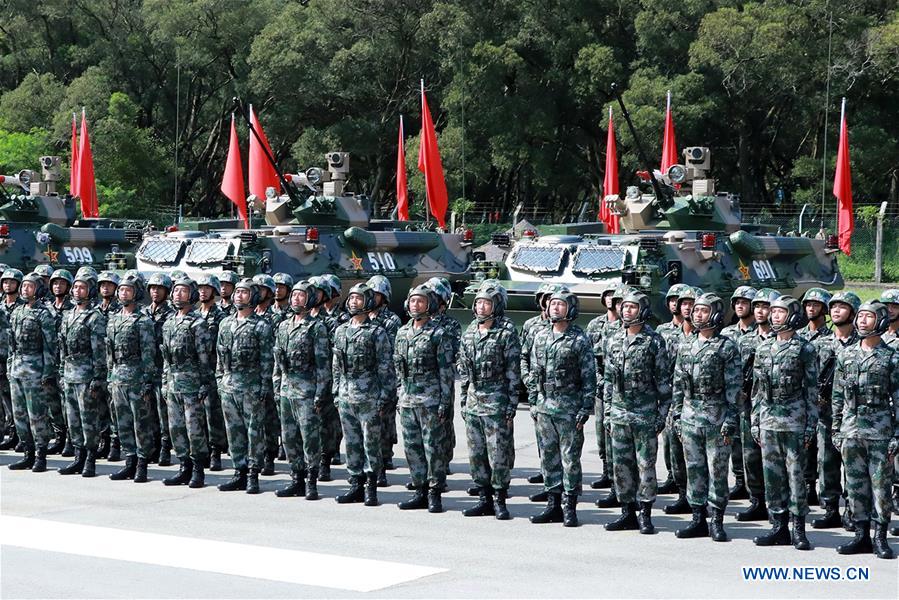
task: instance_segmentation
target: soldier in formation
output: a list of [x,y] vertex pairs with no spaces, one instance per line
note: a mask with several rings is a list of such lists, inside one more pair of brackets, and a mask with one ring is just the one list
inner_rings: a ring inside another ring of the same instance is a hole
[[[209,471],[217,472],[223,469],[221,461],[222,453],[226,451],[228,447],[221,398],[218,389],[217,378],[213,377],[208,384],[208,390],[204,400],[208,446],[209,446]],[[216,300],[221,294],[221,281],[215,275],[203,274],[196,279],[199,297],[198,315],[204,320],[211,339],[217,340],[220,323],[227,315]],[[214,348],[209,357],[213,360],[212,371],[216,371],[217,355]]]

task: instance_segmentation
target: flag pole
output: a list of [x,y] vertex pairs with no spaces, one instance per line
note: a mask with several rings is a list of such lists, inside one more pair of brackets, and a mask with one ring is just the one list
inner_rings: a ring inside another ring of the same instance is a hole
[[[425,198],[424,205],[426,213],[426,223],[430,225],[430,216],[429,205],[427,197],[427,176],[425,173]],[[424,80],[423,77],[420,81],[421,103],[421,112],[424,116],[425,91]],[[420,144],[423,144],[424,140],[424,135],[420,135]],[[424,149],[420,147],[420,154]]]
[[825,100],[825,114],[823,140],[822,167],[822,198],[821,229],[824,230],[824,225],[827,179],[827,150],[828,128],[829,104],[831,65],[832,34],[833,26],[833,18],[832,11],[829,15],[828,59],[827,64]]

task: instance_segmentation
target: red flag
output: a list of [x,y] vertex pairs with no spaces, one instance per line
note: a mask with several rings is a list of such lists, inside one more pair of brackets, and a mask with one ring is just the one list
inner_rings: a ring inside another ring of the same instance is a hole
[[70,194],[73,198],[79,195],[78,188],[78,175],[79,167],[77,130],[76,115],[73,111],[71,138],[71,151],[70,174]]
[[661,165],[661,171],[664,175],[670,166],[678,163],[674,126],[671,111],[671,92],[669,91],[667,95],[667,100]]
[[620,229],[619,216],[611,213],[609,208],[605,202],[605,197],[609,195],[619,195],[619,185],[616,141],[612,116],[612,111],[610,107],[609,116],[604,183],[603,184],[603,200],[602,205],[605,212],[605,217],[604,221],[610,233],[620,233]]
[[407,177],[406,172],[404,145],[404,132],[402,115],[400,116],[397,160],[396,189],[398,218],[402,221],[409,221],[408,206]]
[[422,124],[420,150],[418,161],[418,168],[425,176],[428,204],[440,227],[445,228],[445,215],[448,205],[448,196],[437,141],[437,136],[424,91],[424,85],[422,80],[421,96],[422,104]]
[[261,140],[261,144],[251,130],[249,140],[249,160],[248,164],[249,186],[250,193],[264,201],[266,197],[265,191],[270,186],[280,192],[280,183],[274,167],[266,156],[265,149],[273,157],[267,138],[250,105],[250,122]]
[[82,215],[86,218],[94,218],[99,217],[97,196],[93,162],[86,115],[83,109],[78,156],[78,176],[77,185],[81,203]]
[[838,210],[837,223],[839,247],[847,256],[851,254],[851,237],[854,230],[854,223],[851,175],[847,120],[845,115],[846,101],[844,97],[841,112],[841,125],[833,192],[834,196],[838,199]]
[[234,117],[232,112],[229,149],[221,187],[222,193],[234,203],[246,229],[249,229],[249,225],[246,196],[240,152]]

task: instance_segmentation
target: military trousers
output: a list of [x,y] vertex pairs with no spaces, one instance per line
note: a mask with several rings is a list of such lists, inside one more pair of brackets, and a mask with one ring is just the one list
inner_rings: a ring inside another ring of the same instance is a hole
[[263,435],[263,419],[264,411],[260,387],[233,387],[229,386],[225,389],[219,387],[226,427],[229,451],[233,463],[236,468],[260,469],[263,463],[265,450]]
[[161,444],[163,448],[172,448],[171,439],[168,424],[168,415],[166,393],[162,387],[161,382],[156,382],[155,386],[155,401],[153,407],[155,416],[154,421],[154,427],[160,438]]
[[398,407],[399,415],[402,428],[405,454],[413,485],[419,488],[429,485],[433,488],[440,488],[446,480],[445,443],[445,426],[438,416],[439,406],[426,407],[417,406],[413,407]]
[[613,441],[611,430],[611,420],[609,416],[604,414],[602,417],[602,425],[604,432],[603,442],[605,447],[605,461],[604,465],[606,474],[612,479],[612,483],[614,486],[614,475],[615,467]]
[[10,426],[14,426],[14,422],[12,405],[9,379],[3,375],[0,379],[0,414],[2,414],[2,421],[0,421],[4,430]]
[[49,385],[45,391],[47,409],[52,428],[57,432],[68,427],[68,418],[67,393],[64,385],[60,385],[59,379],[54,377],[50,381]]
[[263,395],[263,422],[264,444],[264,452],[269,455],[278,455],[279,443],[280,425],[277,405],[273,394],[267,393]]
[[115,414],[117,421],[117,429],[122,449],[126,456],[136,455],[140,458],[147,459],[153,451],[154,433],[150,398],[141,393],[141,383],[122,382],[109,384],[110,394],[115,404]]
[[339,453],[343,434],[338,410],[333,398],[328,395],[328,400],[325,401],[320,413],[321,427],[321,444],[322,460],[330,461],[331,458]]
[[803,432],[782,432],[763,429],[760,431],[766,502],[769,512],[775,515],[788,511],[795,516],[804,517],[810,512],[807,500],[807,485],[805,477],[805,469],[806,449],[803,443]]
[[875,521],[882,524],[889,524],[892,510],[891,485],[893,475],[893,467],[887,453],[889,440],[873,440],[850,438],[842,442],[841,452],[846,476],[846,486],[853,517],[857,521]]
[[[168,408],[169,427],[172,443],[177,456],[182,459],[189,456],[194,462],[204,463],[209,454],[206,432],[206,415],[203,401],[197,391],[173,391],[168,392]],[[177,382],[173,385],[177,388]]]
[[358,402],[351,402],[341,399],[338,404],[338,409],[346,447],[346,467],[348,476],[357,478],[367,473],[379,473],[383,465],[381,453],[382,446],[381,439],[382,417],[378,410],[377,402],[372,400],[365,400]]
[[[455,401],[449,405],[446,417],[443,423],[444,429],[443,442],[444,464],[448,467],[452,461],[454,456],[454,450],[456,442],[454,423]],[[455,388],[453,385],[453,397]]]
[[67,383],[65,387],[66,409],[70,437],[74,446],[96,450],[99,444],[100,418],[102,399],[92,393],[90,382],[78,383]]
[[742,435],[739,430],[736,435],[731,438],[731,460],[732,470],[737,481],[745,483],[745,479],[742,450]]
[[673,423],[671,416],[669,415],[665,428],[662,433],[664,439],[663,443],[667,449],[668,459],[666,463],[669,467],[672,475],[680,493],[685,493],[687,486],[687,467],[686,467],[684,446],[674,430]]
[[655,426],[647,424],[624,424],[612,423],[612,430],[615,466],[614,481],[618,498],[622,503],[645,502],[655,502],[657,492],[656,463],[658,451],[658,438]]
[[486,489],[501,490],[508,489],[510,483],[514,444],[511,425],[504,415],[464,415],[469,453],[469,463],[471,476],[476,486]]
[[46,393],[39,379],[32,379],[16,378],[11,381],[11,401],[14,419],[18,436],[26,449],[32,450],[36,447],[47,447],[52,436],[52,430],[46,400]]
[[765,497],[765,485],[762,462],[762,454],[760,445],[753,438],[751,432],[751,423],[748,416],[741,410],[740,423],[740,431],[742,446],[743,464],[746,487],[751,497],[761,499]]
[[544,474],[544,489],[551,492],[563,492],[579,496],[582,492],[582,481],[583,477],[581,459],[584,442],[584,431],[576,427],[575,415],[564,414],[560,415],[552,415],[537,411],[538,442],[541,446],[541,469]]
[[681,423],[681,437],[684,450],[687,474],[687,499],[691,506],[702,506],[709,505],[723,511],[726,507],[729,498],[728,477],[728,462],[731,452],[731,445],[726,443],[720,432],[720,426],[706,427],[696,427]]
[[832,415],[820,413],[816,431],[817,443],[817,460],[819,496],[821,503],[825,505],[838,503],[842,492],[842,460],[839,450],[833,445],[832,428]]
[[321,421],[320,413],[316,412],[314,405],[314,399],[311,395],[304,397],[297,395],[279,395],[281,419],[281,436],[288,462],[293,473],[298,473],[309,468],[318,468],[322,460],[321,429]]
[[394,395],[393,400],[385,410],[381,418],[381,427],[380,431],[381,437],[381,456],[384,463],[391,461],[394,455],[394,445],[398,442],[397,429],[397,411],[395,391],[389,392]]
[[224,420],[223,410],[220,395],[216,386],[210,386],[209,392],[204,401],[204,407],[206,420],[209,450],[217,450],[222,451],[226,450],[228,446]]
[[117,438],[117,419],[115,413],[115,408],[114,401],[107,385],[103,385],[98,394],[97,402],[99,413],[99,427],[101,432],[108,432],[112,438]]
[[[606,462],[606,444],[605,442],[606,430],[603,417],[603,404],[600,397],[596,397],[594,401],[594,413],[596,416],[594,422],[594,426],[599,459]],[[607,466],[605,470],[609,470]]]

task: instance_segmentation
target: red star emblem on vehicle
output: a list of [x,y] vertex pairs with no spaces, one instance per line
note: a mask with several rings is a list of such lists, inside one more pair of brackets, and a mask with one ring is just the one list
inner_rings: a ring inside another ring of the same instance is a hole
[[58,263],[58,252],[53,251],[51,247],[48,248],[43,254],[48,257],[50,263]]
[[741,261],[740,260],[740,265],[738,269],[740,272],[744,280],[749,280],[750,278],[749,268]]
[[351,264],[352,262],[354,270],[361,271],[363,268],[362,264],[364,258],[356,256],[354,250],[350,259]]

